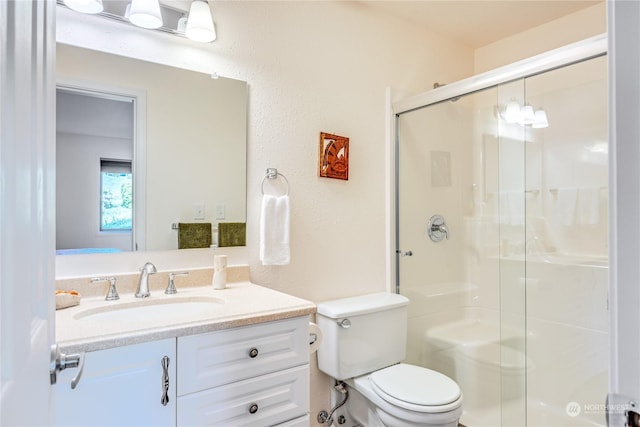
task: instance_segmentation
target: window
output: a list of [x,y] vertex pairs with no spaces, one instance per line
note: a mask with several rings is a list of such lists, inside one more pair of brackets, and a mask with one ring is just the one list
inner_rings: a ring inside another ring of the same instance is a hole
[[101,194],[100,231],[132,231],[133,196],[132,187],[132,174],[131,161],[110,160],[100,159],[101,181]]

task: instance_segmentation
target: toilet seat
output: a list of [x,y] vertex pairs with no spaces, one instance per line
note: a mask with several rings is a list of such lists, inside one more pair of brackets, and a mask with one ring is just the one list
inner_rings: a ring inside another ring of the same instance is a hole
[[459,386],[450,378],[438,372],[414,365],[400,363],[372,373],[369,378],[373,391],[380,397],[387,402],[398,407],[418,412],[433,413],[450,411],[460,406],[462,397]]

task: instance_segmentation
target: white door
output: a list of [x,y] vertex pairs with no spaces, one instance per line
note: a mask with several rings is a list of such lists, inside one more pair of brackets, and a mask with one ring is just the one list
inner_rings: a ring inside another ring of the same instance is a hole
[[50,347],[54,340],[55,186],[55,1],[1,0],[0,5],[0,359],[1,394],[0,399],[0,426],[50,424],[51,388],[49,381]]
[[610,134],[611,159],[610,254],[611,369],[607,410],[609,426],[640,426],[640,232],[640,49],[640,1],[607,1],[609,30]]

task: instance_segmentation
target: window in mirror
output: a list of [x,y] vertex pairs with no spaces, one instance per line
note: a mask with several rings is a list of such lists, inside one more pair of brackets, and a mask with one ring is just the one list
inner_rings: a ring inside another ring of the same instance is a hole
[[133,202],[133,194],[132,187],[133,183],[131,161],[118,161],[101,159],[100,165],[101,175],[101,208],[100,231],[126,231],[131,232],[132,228]]

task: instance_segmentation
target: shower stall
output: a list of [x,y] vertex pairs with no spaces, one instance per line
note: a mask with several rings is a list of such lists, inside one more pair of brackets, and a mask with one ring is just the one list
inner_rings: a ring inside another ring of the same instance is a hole
[[466,426],[571,426],[604,425],[608,372],[608,144],[606,37],[590,39],[487,73],[441,87],[394,104],[395,122],[396,290],[410,299],[407,361],[442,372],[457,381],[464,395],[462,423]]

